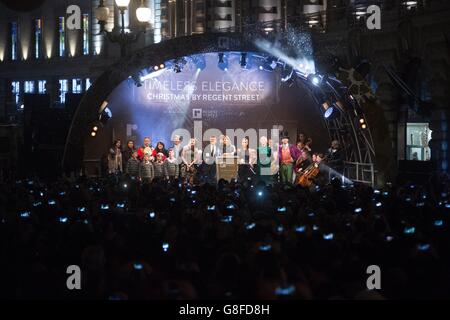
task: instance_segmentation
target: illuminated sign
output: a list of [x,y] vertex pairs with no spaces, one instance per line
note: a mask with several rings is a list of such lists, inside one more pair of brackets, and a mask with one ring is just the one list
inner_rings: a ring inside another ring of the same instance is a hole
[[179,72],[175,72],[173,68],[167,67],[144,80],[142,87],[135,87],[135,96],[139,103],[147,106],[182,105],[188,105],[193,107],[206,106],[217,104],[222,106],[245,105],[258,105],[274,103],[276,98],[275,72],[270,72],[258,69],[257,60],[253,61],[253,66],[248,65],[245,69],[241,66],[239,54],[227,54],[227,68],[218,68],[218,54],[209,53],[203,55],[205,59],[205,69],[199,69],[193,60],[189,60],[181,67]]

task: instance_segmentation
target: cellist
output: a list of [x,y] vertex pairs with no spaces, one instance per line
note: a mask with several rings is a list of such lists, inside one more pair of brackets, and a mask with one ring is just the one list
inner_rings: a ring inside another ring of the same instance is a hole
[[296,176],[299,177],[306,168],[308,168],[309,165],[311,165],[312,161],[310,153],[307,150],[303,149],[302,148],[302,152],[296,162],[295,169]]
[[320,178],[321,174],[320,174],[322,170],[321,169],[320,163],[322,162],[324,158],[323,154],[319,153],[314,153],[312,157],[312,161],[310,163],[306,168],[299,170],[299,172],[297,178],[297,183],[303,186],[304,187],[309,187],[313,185],[313,184],[317,184],[318,180],[322,180]]

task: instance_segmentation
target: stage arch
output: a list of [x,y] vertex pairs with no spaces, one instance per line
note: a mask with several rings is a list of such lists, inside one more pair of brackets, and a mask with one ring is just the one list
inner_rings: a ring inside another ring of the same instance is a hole
[[[276,40],[257,32],[243,34],[237,33],[210,33],[172,39],[147,47],[120,61],[113,65],[100,76],[84,96],[76,112],[68,135],[63,158],[63,166],[68,171],[76,171],[82,167],[86,139],[90,138],[92,127],[98,120],[108,98],[120,86],[127,82],[139,82],[139,78],[145,77],[144,69],[149,75],[164,64],[164,68],[173,67],[180,59],[209,54],[236,54],[249,53],[260,56],[269,66],[274,60],[281,65],[282,80],[287,86],[306,89],[310,98],[314,103],[320,115],[318,119],[327,131],[327,140],[337,139],[346,147],[347,169],[346,176],[353,180],[374,184],[375,178],[375,149],[369,126],[369,122],[358,103],[340,81],[330,75],[315,74],[314,63],[311,49],[295,57],[292,52],[304,49],[294,47],[299,44],[292,44],[292,34],[278,34]],[[278,48],[285,48],[287,53],[281,57],[276,55]],[[261,69],[268,67],[261,62],[255,67]],[[293,140],[297,132],[289,132]],[[361,127],[362,120],[366,126]],[[302,34],[303,39],[308,37]],[[304,42],[299,45],[306,46]]]

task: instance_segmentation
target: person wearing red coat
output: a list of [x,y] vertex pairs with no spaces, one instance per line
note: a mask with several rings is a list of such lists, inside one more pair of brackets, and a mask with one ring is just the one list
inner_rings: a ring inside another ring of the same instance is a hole
[[289,138],[286,133],[282,137],[282,143],[279,147],[279,152],[278,154],[280,166],[280,179],[282,183],[292,184],[293,180],[293,173],[294,165],[299,157],[301,152],[299,151],[297,147],[289,143]]
[[159,141],[156,146],[156,147],[153,151],[152,155],[156,160],[157,155],[160,153],[162,153],[164,155],[163,158],[163,162],[168,156],[168,152],[165,148],[165,146],[163,142]]
[[151,144],[151,138],[149,137],[145,137],[144,139],[144,143],[138,150],[138,157],[141,162],[142,162],[145,154],[149,155],[152,161],[154,160],[153,153],[154,149]]

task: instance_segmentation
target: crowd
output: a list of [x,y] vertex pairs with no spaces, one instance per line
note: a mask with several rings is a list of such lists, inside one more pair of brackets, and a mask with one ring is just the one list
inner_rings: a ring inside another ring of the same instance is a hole
[[[386,299],[409,298],[450,298],[449,188],[448,176],[436,176],[427,184],[387,185],[379,189],[357,184],[342,186],[338,180],[310,189],[282,184],[267,185],[262,181],[227,182],[222,180],[216,185],[206,184],[192,185],[176,181],[154,180],[147,184],[134,179],[121,180],[83,178],[47,183],[31,179],[0,184],[0,294],[1,298],[76,299],[231,299],[246,298],[269,299]],[[71,265],[79,265],[82,271],[82,290],[68,291],[66,268]],[[372,264],[381,268],[381,290],[368,291],[366,287],[367,269]]]

